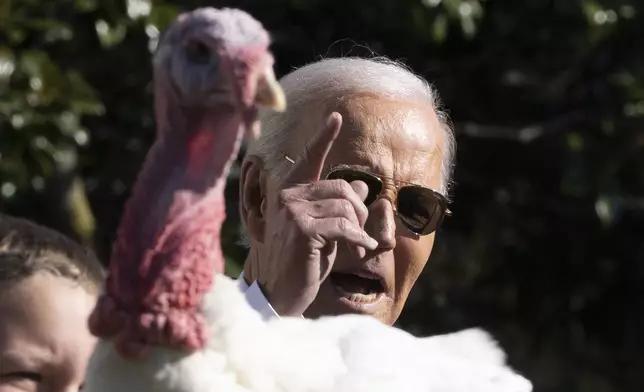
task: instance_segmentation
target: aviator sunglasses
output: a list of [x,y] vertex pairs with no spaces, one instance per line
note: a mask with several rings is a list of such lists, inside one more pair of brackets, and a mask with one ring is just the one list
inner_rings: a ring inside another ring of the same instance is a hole
[[[413,233],[421,236],[433,233],[441,224],[445,216],[451,216],[451,212],[448,208],[448,201],[445,196],[431,189],[402,181],[390,179],[396,186],[397,194],[394,205],[394,211],[402,223]],[[380,198],[384,188],[384,177],[367,171],[340,167],[332,169],[324,178],[328,180],[340,179],[348,182],[361,181],[368,186],[368,194],[364,202],[368,208]],[[286,157],[290,162],[294,162],[291,158]]]

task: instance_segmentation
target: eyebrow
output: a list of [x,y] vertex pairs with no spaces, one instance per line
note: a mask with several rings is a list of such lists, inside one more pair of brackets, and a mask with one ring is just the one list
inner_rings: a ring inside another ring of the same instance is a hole
[[407,185],[419,186],[426,187],[414,182],[403,180],[398,179],[378,173],[365,165],[353,164],[355,165],[343,164],[338,164],[336,165],[331,165],[325,174],[327,175],[331,172],[336,170],[345,169],[350,169],[362,171],[369,174],[373,175],[381,179],[389,180],[395,183],[399,183]]

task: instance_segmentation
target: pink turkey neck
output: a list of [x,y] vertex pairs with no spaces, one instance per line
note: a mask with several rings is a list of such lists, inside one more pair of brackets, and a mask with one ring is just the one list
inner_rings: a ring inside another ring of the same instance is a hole
[[220,230],[225,217],[224,187],[231,161],[236,157],[241,139],[241,114],[229,108],[209,110],[207,115],[176,116],[172,124],[163,124],[157,140],[152,147],[134,188],[133,195],[126,207],[113,252],[105,290],[90,318],[90,331],[99,338],[113,338],[118,351],[125,357],[136,357],[146,346],[155,345],[188,350],[197,350],[205,346],[207,333],[199,308],[204,296],[211,286],[215,272],[223,272],[224,260],[220,246]]

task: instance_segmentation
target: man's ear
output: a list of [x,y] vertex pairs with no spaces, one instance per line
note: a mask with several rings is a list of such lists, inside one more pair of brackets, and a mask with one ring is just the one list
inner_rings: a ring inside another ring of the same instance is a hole
[[239,183],[240,185],[239,193],[240,197],[240,215],[243,223],[251,238],[263,244],[265,232],[266,196],[266,177],[262,175],[264,166],[263,161],[257,156],[252,155],[246,157],[242,163]]

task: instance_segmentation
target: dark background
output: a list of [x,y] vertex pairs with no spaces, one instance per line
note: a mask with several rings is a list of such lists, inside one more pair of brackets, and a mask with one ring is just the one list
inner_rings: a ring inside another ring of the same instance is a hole
[[[403,61],[436,84],[455,123],[458,141],[454,214],[438,235],[438,244],[400,322],[401,327],[418,334],[447,332],[471,326],[483,326],[494,334],[509,353],[512,364],[534,381],[537,392],[615,392],[644,390],[644,55],[644,4],[635,1],[549,0],[323,0],[164,1],[118,0],[0,0],[0,210],[50,225],[96,248],[106,261],[122,208],[154,134],[151,94],[150,45],[179,10],[202,5],[239,7],[253,13],[273,34],[278,75],[323,56],[368,55],[370,50]],[[236,178],[231,178],[230,214],[225,235],[229,273],[236,274],[245,252],[234,244],[238,221],[235,205]]]

